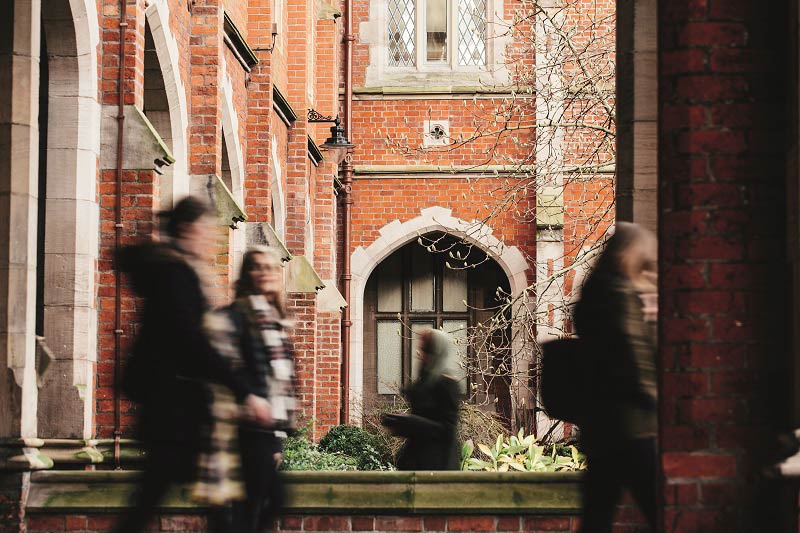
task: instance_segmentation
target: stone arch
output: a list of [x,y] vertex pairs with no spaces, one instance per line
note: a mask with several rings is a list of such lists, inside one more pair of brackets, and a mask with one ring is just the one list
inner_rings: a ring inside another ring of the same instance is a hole
[[[221,88],[222,103],[221,107],[222,157],[223,180],[230,190],[233,197],[240,205],[244,205],[244,160],[243,151],[239,134],[239,123],[233,99],[233,91],[231,78],[225,74]],[[230,234],[229,249],[232,260],[233,276],[237,273],[245,250],[247,246],[246,234],[243,228],[234,231]],[[226,67],[223,63],[222,70],[226,72]]]
[[492,229],[478,222],[468,222],[453,216],[450,209],[438,206],[421,209],[420,216],[403,222],[396,220],[379,229],[380,237],[366,247],[356,247],[351,256],[351,332],[349,368],[350,374],[350,400],[351,418],[358,420],[360,402],[363,397],[363,352],[364,296],[367,281],[376,267],[393,253],[426,232],[441,231],[459,237],[481,249],[500,266],[508,278],[512,296],[521,296],[529,286],[528,280],[529,264],[518,248],[514,246],[507,246],[492,234]]
[[94,270],[98,255],[99,208],[96,197],[97,164],[100,147],[100,107],[97,97],[97,47],[100,36],[96,8],[93,0],[42,0],[41,18],[47,57],[46,118],[46,146],[40,146],[44,168],[39,169],[45,188],[39,191],[41,219],[39,223],[39,254],[44,264],[39,266],[41,275],[39,307],[44,337],[56,359],[47,379],[40,390],[38,404],[39,436],[87,438],[92,436],[92,404],[97,343],[97,314]]
[[145,14],[151,35],[153,39],[164,84],[164,90],[168,101],[171,142],[169,146],[176,161],[170,168],[171,175],[168,183],[163,184],[160,191],[162,208],[170,207],[173,199],[182,197],[190,193],[190,181],[188,171],[188,148],[187,129],[189,125],[187,95],[180,73],[179,59],[180,55],[177,43],[171,32],[169,25],[169,3],[164,0],[156,0],[147,7]]
[[239,131],[239,124],[235,106],[232,99],[234,93],[230,76],[225,76],[221,88],[222,99],[221,120],[222,135],[225,142],[230,172],[230,182],[229,187],[233,196],[241,205],[244,201],[244,160]]
[[272,215],[272,224],[275,231],[279,238],[285,239],[285,216],[286,210],[285,199],[283,189],[283,183],[282,168],[280,162],[280,157],[277,139],[273,134],[271,142],[271,154],[270,159],[271,167],[270,192]]

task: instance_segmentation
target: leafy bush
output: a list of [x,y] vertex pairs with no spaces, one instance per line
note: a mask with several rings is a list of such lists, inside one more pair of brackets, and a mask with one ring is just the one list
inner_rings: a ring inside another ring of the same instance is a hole
[[319,450],[304,434],[287,438],[284,442],[283,459],[280,470],[289,471],[303,470],[308,471],[323,471],[327,470],[348,471],[358,470],[358,460],[341,453],[329,453]]
[[566,450],[561,446],[557,445],[543,446],[538,444],[534,435],[525,436],[521,429],[518,435],[505,436],[499,434],[493,446],[479,443],[477,448],[485,458],[472,457],[475,450],[472,440],[466,441],[462,448],[462,470],[480,470],[506,472],[512,469],[525,472],[577,471],[586,469],[586,458],[573,446],[569,446]]
[[382,470],[391,469],[389,462],[390,452],[375,435],[360,427],[349,425],[341,425],[332,428],[319,442],[319,450],[323,452],[344,454],[351,457],[357,461],[359,470]]

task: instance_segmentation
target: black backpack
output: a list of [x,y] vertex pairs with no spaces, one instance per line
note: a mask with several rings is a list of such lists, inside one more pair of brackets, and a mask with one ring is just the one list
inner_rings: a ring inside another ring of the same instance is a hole
[[580,424],[587,410],[588,392],[588,385],[585,370],[587,359],[584,355],[584,343],[578,338],[563,338],[541,344],[542,355],[541,378],[541,397],[546,413],[552,418],[576,424]]

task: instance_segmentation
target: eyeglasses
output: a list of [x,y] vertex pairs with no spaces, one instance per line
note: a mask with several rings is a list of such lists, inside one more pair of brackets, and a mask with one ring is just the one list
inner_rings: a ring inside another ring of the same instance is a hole
[[280,266],[272,264],[261,264],[255,263],[250,266],[249,271],[266,272],[277,272],[281,270]]

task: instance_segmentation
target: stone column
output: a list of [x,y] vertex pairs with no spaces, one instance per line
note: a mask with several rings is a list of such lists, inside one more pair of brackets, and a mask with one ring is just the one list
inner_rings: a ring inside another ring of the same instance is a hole
[[6,82],[0,86],[0,438],[33,437],[37,431],[36,411],[37,391],[35,362],[36,246],[38,192],[38,91],[34,90],[39,84],[40,27],[40,0],[16,0],[12,5],[4,5],[0,13],[0,69]]
[[619,0],[617,4],[617,74],[616,78],[617,96],[617,185],[616,193],[617,220],[636,222],[655,232],[657,228],[657,164],[658,152],[656,135],[657,131],[658,102],[656,97],[658,90],[657,34],[655,30],[657,19],[657,0]]

